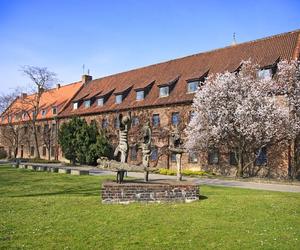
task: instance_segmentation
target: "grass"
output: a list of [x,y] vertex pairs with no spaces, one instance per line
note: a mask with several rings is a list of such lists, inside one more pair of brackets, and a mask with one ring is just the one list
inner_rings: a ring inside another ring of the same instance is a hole
[[201,201],[188,204],[142,204],[120,205],[102,205],[100,201],[100,184],[107,177],[87,176],[75,176],[16,169],[6,166],[0,166],[0,249],[299,249],[300,241],[300,194],[249,190],[245,189],[201,186]]

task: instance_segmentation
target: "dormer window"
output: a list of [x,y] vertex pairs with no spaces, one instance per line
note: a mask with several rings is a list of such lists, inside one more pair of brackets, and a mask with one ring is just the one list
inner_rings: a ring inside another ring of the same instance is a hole
[[91,105],[91,100],[89,99],[84,101],[84,106],[85,108],[89,108]]
[[57,107],[53,107],[52,110],[52,114],[55,115],[57,114]]
[[197,90],[199,86],[199,81],[190,81],[192,82],[188,82],[187,85],[187,92],[190,93],[195,93]]
[[44,118],[46,114],[46,110],[43,109],[41,113]]
[[161,97],[165,97],[169,96],[169,86],[163,86],[165,87],[160,87],[159,90],[159,96]]
[[104,104],[104,98],[102,97],[100,98],[98,98],[97,101],[97,106],[103,106]]
[[257,74],[258,74],[258,78],[264,80],[271,79],[273,74],[272,69],[270,68],[266,69],[263,69],[259,70]]
[[73,105],[73,110],[79,109],[78,108],[78,102],[74,102]]
[[118,94],[117,96],[116,94],[116,104],[118,104],[122,103],[123,99],[123,98],[122,94]]
[[136,100],[139,100],[137,101],[142,100],[144,99],[144,91],[142,90],[140,90],[136,92]]

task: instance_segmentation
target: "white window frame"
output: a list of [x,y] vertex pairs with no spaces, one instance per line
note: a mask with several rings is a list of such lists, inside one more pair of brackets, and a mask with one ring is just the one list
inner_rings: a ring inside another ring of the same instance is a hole
[[264,80],[271,79],[272,77],[272,70],[271,68],[267,68],[265,69],[260,69],[257,73],[258,78]]
[[98,98],[97,101],[97,106],[103,106],[104,104],[104,98],[102,97],[100,98]]
[[92,100],[88,99],[84,101],[84,106],[85,108],[89,108],[91,105],[91,101]]
[[138,90],[140,91],[136,91],[136,100],[139,101],[144,100],[145,95],[145,91],[143,90]]
[[[200,84],[200,82],[198,81],[191,81],[187,83],[187,93],[195,93],[197,90]],[[195,87],[196,85],[196,89],[194,90],[192,90],[191,86]]]
[[77,110],[78,108],[78,102],[74,102],[73,105],[73,110]]
[[[169,96],[170,89],[169,86],[162,86],[164,87],[160,87],[159,90],[159,97],[165,97]],[[163,91],[166,90],[165,92]]]
[[121,94],[119,94],[115,96],[115,103],[117,104],[121,104],[123,101],[123,95]]

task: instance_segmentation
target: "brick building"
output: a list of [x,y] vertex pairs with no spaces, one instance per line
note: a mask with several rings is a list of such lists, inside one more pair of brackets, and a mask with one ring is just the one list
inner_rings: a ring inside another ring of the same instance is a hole
[[[261,76],[276,73],[276,64],[279,59],[299,59],[300,53],[300,30],[290,32],[226,47],[132,70],[92,80],[91,76],[86,75],[82,76],[82,86],[76,85],[78,90],[69,93],[64,105],[59,109],[56,116],[47,118],[57,124],[64,122],[73,116],[81,116],[89,122],[96,122],[99,128],[105,130],[112,143],[116,145],[119,122],[117,118],[119,114],[131,114],[132,122],[129,134],[129,141],[130,147],[128,161],[137,164],[141,163],[141,152],[135,145],[139,140],[139,131],[145,120],[150,119],[153,135],[151,165],[170,168],[175,167],[175,157],[166,153],[166,149],[168,145],[170,131],[177,126],[182,131],[193,114],[191,110],[191,106],[194,94],[198,86],[205,83],[205,77],[211,74],[227,71],[232,72],[238,70],[241,65],[242,60],[250,59],[261,66]],[[235,169],[231,160],[230,153],[225,151],[203,152],[192,152],[184,154],[182,160],[183,168],[197,170],[210,170],[225,174],[233,174]],[[262,173],[269,176],[287,176],[287,149],[269,149],[263,157],[266,164],[265,169]],[[61,152],[56,151],[57,158],[63,160]],[[41,118],[41,122],[46,119]]]

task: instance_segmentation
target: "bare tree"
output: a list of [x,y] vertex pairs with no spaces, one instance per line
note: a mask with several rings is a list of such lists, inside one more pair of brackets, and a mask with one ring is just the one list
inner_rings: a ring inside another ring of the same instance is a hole
[[12,105],[19,100],[18,93],[15,89],[13,91],[7,94],[0,94],[0,103],[1,121],[1,125],[0,136],[2,143],[12,149],[13,153],[13,157],[15,158],[17,157],[20,143],[23,141],[23,135],[21,130],[23,126],[22,123],[22,114],[19,106]]
[[48,70],[48,69],[44,67],[26,66],[22,66],[21,70],[25,76],[31,80],[31,89],[34,94],[22,99],[24,111],[26,113],[33,132],[34,141],[35,145],[36,157],[40,159],[39,144],[37,126],[37,118],[40,111],[40,104],[41,98],[44,92],[50,88],[57,80],[56,78],[56,74]]
[[[44,144],[48,152],[48,160],[52,159],[51,158],[51,149],[52,151],[54,147],[56,148],[57,137],[56,124],[57,123],[50,123],[48,120],[44,127],[42,131],[42,141]],[[53,156],[56,158],[56,155]]]

